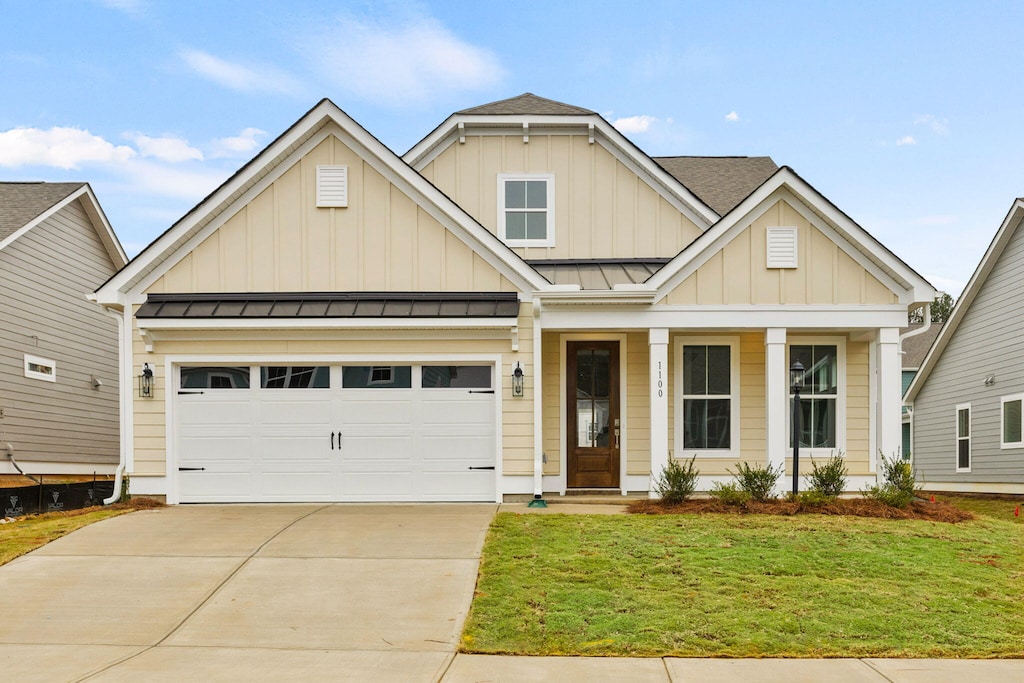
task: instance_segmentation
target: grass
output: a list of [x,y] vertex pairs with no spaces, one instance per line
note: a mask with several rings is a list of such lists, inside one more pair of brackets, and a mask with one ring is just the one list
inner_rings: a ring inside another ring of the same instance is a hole
[[882,656],[887,657],[1024,657],[1024,528],[1005,503],[971,499],[979,519],[958,524],[918,521],[808,515],[792,517],[718,515],[592,516],[499,514],[485,544],[477,590],[463,636],[462,650],[473,652],[555,655],[778,657]]
[[28,516],[0,525],[0,566],[7,563],[50,542],[87,525],[132,511],[139,506],[129,503],[104,507],[95,507],[65,512],[55,512]]

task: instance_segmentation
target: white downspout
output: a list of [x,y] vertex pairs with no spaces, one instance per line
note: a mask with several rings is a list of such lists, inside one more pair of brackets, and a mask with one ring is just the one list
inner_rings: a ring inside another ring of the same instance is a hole
[[903,353],[902,343],[904,339],[922,334],[929,330],[932,324],[930,311],[932,306],[929,302],[924,305],[924,314],[923,312],[924,324],[920,328],[912,330],[899,336],[900,345],[899,352],[902,357]]
[[119,393],[118,401],[119,423],[119,462],[115,472],[114,488],[112,496],[103,500],[103,505],[110,505],[120,500],[123,477],[126,466],[127,442],[126,415],[126,405],[125,394],[131,387],[131,379],[125,365],[124,318],[119,311],[112,310],[106,306],[102,306],[103,312],[117,320],[118,326],[118,339]]

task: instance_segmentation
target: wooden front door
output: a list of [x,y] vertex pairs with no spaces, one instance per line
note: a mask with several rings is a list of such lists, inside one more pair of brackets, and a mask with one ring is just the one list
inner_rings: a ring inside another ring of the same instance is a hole
[[567,487],[572,488],[619,488],[619,451],[621,428],[619,414],[619,343],[608,341],[569,341],[567,345]]

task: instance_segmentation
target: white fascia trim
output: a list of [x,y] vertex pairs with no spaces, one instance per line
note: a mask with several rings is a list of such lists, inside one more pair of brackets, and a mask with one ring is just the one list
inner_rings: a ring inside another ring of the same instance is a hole
[[977,296],[987,278],[995,266],[1010,240],[1024,219],[1024,199],[1016,199],[1012,205],[1006,217],[994,236],[979,264],[953,308],[947,321],[942,328],[921,364],[905,395],[905,402],[912,403],[920,391],[945,348],[950,341],[972,302]]
[[612,329],[660,328],[679,329],[751,329],[782,328],[848,332],[856,329],[865,330],[899,326],[906,321],[906,308],[899,304],[874,306],[720,306],[657,306],[639,310],[620,307],[596,308],[591,310],[544,308],[544,328],[583,329],[589,328]]
[[[460,207],[438,190],[329,100],[325,100],[308,113],[276,142],[261,153],[246,173],[230,179],[201,204],[191,211],[182,222],[160,237],[138,258],[131,262],[96,293],[100,303],[118,303],[116,292],[122,290],[137,293],[145,289],[136,280],[156,259],[169,260],[173,255],[187,253],[179,243],[188,234],[216,208],[247,186],[250,190],[220,210],[219,222],[223,223],[233,212],[231,207],[237,207],[254,197],[256,187],[265,188],[271,181],[260,177],[269,163],[304,138],[310,137],[311,131],[319,131],[321,140],[329,134],[334,134],[400,189],[419,201],[420,207],[450,230],[493,267],[497,269],[525,293],[545,287],[546,281],[494,235],[481,226]],[[308,150],[310,140],[290,154],[291,164],[285,158],[276,169],[276,178],[302,157],[301,150]],[[342,134],[329,130],[319,130],[333,121]]]
[[531,134],[550,134],[560,132],[575,134],[594,135],[594,140],[641,178],[697,226],[707,227],[719,220],[719,216],[681,183],[658,165],[627,138],[598,114],[572,116],[512,115],[453,115],[404,155],[403,159],[417,170],[421,170],[432,161],[445,149],[458,140],[460,123],[464,135],[481,135],[493,130],[497,136],[512,131],[521,132],[523,123],[528,124]]
[[86,213],[116,268],[122,268],[129,260],[89,185],[86,183],[66,197],[52,206],[34,219],[4,239],[0,241],[0,250],[2,250],[25,234],[63,209],[75,200],[82,199]]
[[[797,201],[790,204],[819,229],[827,227],[826,234],[860,264],[867,268],[877,277],[887,270],[897,277],[887,274],[879,279],[893,289],[903,303],[914,303],[929,300],[929,294],[937,293],[930,284],[889,253],[872,237],[847,217],[833,208],[822,195],[807,184],[788,168],[783,167],[722,219],[649,279],[646,284],[659,290],[661,297],[666,295],[780,199],[787,198],[787,194]],[[908,285],[900,284],[896,278],[902,278]],[[814,207],[810,213],[803,207]],[[837,241],[837,234],[845,238]]]
[[545,305],[602,304],[645,304],[649,305],[654,303],[656,293],[652,290],[582,290],[576,286],[571,290],[534,292],[534,297]]

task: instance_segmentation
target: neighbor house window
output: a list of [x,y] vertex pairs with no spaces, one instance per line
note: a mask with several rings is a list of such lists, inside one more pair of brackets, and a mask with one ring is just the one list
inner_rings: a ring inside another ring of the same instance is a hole
[[554,246],[554,176],[549,174],[500,174],[498,178],[498,223],[499,235],[509,246]]
[[971,404],[962,404],[956,406],[956,441],[957,455],[956,470],[959,472],[966,472],[970,471],[971,465],[971,447],[970,443],[971,421]]
[[1024,402],[1024,394],[1009,395],[1001,398],[1002,420],[1002,431],[1001,448],[1015,448],[1024,447],[1024,436],[1022,428],[1022,402]]
[[25,354],[24,357],[24,373],[25,377],[52,382],[56,382],[56,365],[54,361]]
[[800,401],[801,419],[800,446],[811,448],[838,448],[837,431],[840,389],[839,346],[826,344],[800,345],[790,345],[790,366],[799,361],[805,369]]
[[681,442],[677,439],[677,449],[700,451],[710,454],[728,454],[738,445],[739,407],[738,389],[739,385],[738,352],[735,342],[728,339],[687,339],[682,341],[677,357],[681,362],[680,400],[681,414],[677,413],[682,435]]

